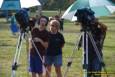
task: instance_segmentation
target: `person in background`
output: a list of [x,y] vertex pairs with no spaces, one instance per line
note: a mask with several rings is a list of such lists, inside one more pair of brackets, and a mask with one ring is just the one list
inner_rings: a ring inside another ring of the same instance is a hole
[[63,28],[64,24],[64,19],[62,17],[60,20],[60,30],[63,31],[64,30],[64,26]]
[[101,71],[102,71],[102,68],[104,66],[104,63],[102,63],[99,59],[99,57],[98,57],[100,53],[100,55],[103,61],[103,52],[102,52],[102,49],[103,49],[103,44],[104,44],[104,41],[106,36],[106,32],[107,32],[107,26],[104,24],[102,22],[98,21],[97,17],[95,20],[93,20],[91,24],[92,24],[92,26],[94,26],[94,29],[92,28],[92,35],[94,39],[97,47],[99,51],[99,54],[95,53],[98,52],[98,51],[95,51],[94,47],[93,47],[93,45],[89,42],[90,45],[89,45],[89,55],[90,57],[89,57],[89,65],[88,65],[88,71],[92,73],[88,74],[88,77],[92,77],[93,76],[93,77],[101,77]]
[[11,30],[13,35],[16,35],[17,32],[19,32],[19,27],[17,25],[16,20],[14,15],[12,13],[11,20],[10,28]]
[[[43,57],[45,54],[46,50],[48,46],[48,40],[49,36],[48,35],[48,30],[47,32],[46,28],[48,21],[46,17],[45,16],[41,16],[39,20],[39,24],[38,22],[37,27],[35,25],[34,27],[32,26],[31,30],[31,34],[32,38],[30,39],[29,50],[30,48],[29,52],[30,50],[29,59],[29,71],[31,72],[32,76],[33,77],[37,77],[37,74],[39,77],[43,77],[42,73],[43,75],[43,66],[42,68],[43,62],[42,64]],[[33,43],[32,41],[34,41],[34,44]],[[31,26],[33,24],[32,22]],[[36,51],[38,50],[38,52]],[[38,54],[39,52],[39,56]],[[42,58],[42,60],[40,59]],[[35,44],[35,47],[34,45]],[[37,50],[36,49],[37,47]],[[40,57],[41,55],[41,58]]]
[[57,76],[55,77],[62,77],[61,69],[62,63],[62,49],[64,46],[65,41],[63,35],[59,32],[60,22],[57,20],[51,20],[49,23],[49,43],[45,57],[45,62],[47,70],[48,68],[48,73],[46,70],[46,77],[50,77],[51,69],[52,65],[56,66],[55,67],[56,74]]
[[32,31],[35,27],[36,23],[35,25],[36,21],[36,18],[34,17],[30,17],[29,22],[30,31]]
[[95,23],[97,23],[99,28],[100,28],[102,33],[101,36],[100,45],[101,43],[101,48],[103,48],[104,41],[106,37],[107,27],[106,25],[101,22],[97,19],[96,18]]

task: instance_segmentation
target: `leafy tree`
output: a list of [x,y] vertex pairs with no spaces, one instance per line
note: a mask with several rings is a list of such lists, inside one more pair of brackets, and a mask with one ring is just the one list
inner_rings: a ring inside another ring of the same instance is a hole
[[69,3],[70,0],[47,0],[47,2],[43,7],[43,9],[56,10],[61,9],[65,9],[70,5],[70,1]]

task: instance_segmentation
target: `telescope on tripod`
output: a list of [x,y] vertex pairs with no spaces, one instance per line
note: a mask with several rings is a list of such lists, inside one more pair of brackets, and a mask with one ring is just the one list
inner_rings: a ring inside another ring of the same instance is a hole
[[22,42],[25,38],[26,42],[28,39],[29,25],[29,17],[27,12],[26,9],[22,9],[18,11],[15,15],[16,20],[19,24],[20,31],[17,43],[16,50],[13,62],[12,67],[12,72],[11,77],[15,77],[16,73],[16,71],[19,65],[18,64],[21,52],[22,46]]
[[75,53],[75,51],[78,51],[80,47],[82,47],[83,53],[83,67],[84,73],[83,77],[101,77],[101,75],[102,67],[103,67],[105,74],[106,72],[107,77],[108,77],[106,67],[105,69],[105,65],[103,59],[102,51],[104,38],[102,38],[106,36],[105,35],[102,31],[100,27],[98,27],[98,23],[97,20],[94,15],[95,13],[89,8],[85,8],[81,9],[78,9],[75,15],[77,18],[78,22],[80,22],[81,26],[82,30],[81,28],[81,33],[79,37],[79,40],[76,42],[75,47],[73,50],[72,54],[69,59],[67,66],[67,68],[64,74],[64,77],[67,77],[67,73],[71,65],[73,60],[73,56]]

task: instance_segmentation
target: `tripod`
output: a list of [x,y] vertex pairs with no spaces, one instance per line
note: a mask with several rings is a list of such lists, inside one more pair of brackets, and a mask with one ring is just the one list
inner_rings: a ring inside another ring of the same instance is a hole
[[[18,39],[17,47],[16,48],[16,52],[14,58],[14,60],[12,66],[12,72],[11,77],[15,77],[16,75],[16,71],[18,67],[18,64],[21,51],[22,46],[22,42],[26,36],[28,38],[26,39],[28,42],[29,33],[25,31],[22,31],[19,36]],[[37,53],[40,58],[40,60],[41,60],[44,67],[45,67],[44,63],[45,64],[43,59],[38,50],[33,40],[31,40],[32,43],[35,48],[35,49]],[[48,73],[50,77],[51,77],[49,73],[48,69],[45,68],[45,69]]]
[[[27,37],[28,32],[24,31],[21,31],[19,35],[17,44],[16,49],[16,50],[13,62],[12,67],[12,72],[11,77],[15,77],[17,68],[18,68],[18,64],[20,55],[21,54],[22,42],[24,39],[25,38]],[[27,39],[26,38],[26,40],[27,40]]]
[[[93,47],[94,51],[95,52],[97,57],[98,57],[98,59],[104,70],[107,76],[108,77],[104,62],[98,48],[94,39],[90,31],[88,30],[83,30],[79,36],[80,36],[79,39],[79,41],[78,39],[73,50],[72,54],[69,59],[67,66],[67,68],[64,74],[64,77],[68,77],[67,76],[68,71],[71,66],[73,59],[73,55],[76,53],[74,52],[79,50],[79,45],[82,41],[83,55],[83,63],[84,77],[90,77],[92,76],[88,76],[91,72],[88,71],[89,59],[89,54],[88,53],[92,51],[89,51],[89,43],[88,45],[89,41],[90,40]],[[93,72],[93,74],[98,72],[96,71],[97,72]],[[97,77],[99,76],[94,76]]]

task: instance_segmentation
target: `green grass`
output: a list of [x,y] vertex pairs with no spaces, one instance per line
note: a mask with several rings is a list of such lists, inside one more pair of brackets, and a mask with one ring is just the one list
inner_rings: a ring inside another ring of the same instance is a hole
[[[60,13],[57,11],[42,11],[42,15],[49,16],[49,17],[52,16],[58,15]],[[32,13],[29,15],[34,16],[38,13]]]
[[[15,52],[17,40],[17,37],[13,37],[9,29],[9,23],[6,23],[5,19],[0,19],[0,77],[10,77],[11,75],[11,68]],[[105,65],[106,63],[106,67],[109,73],[114,73],[114,74],[110,74],[110,77],[115,77],[115,46],[115,15],[112,15],[114,16],[100,18],[100,22],[101,21],[108,26],[107,36],[106,37],[103,50]],[[63,74],[65,72],[68,58],[72,53],[74,46],[75,43],[78,38],[78,34],[80,27],[75,25],[74,24],[74,23],[69,22],[65,22],[64,25],[64,34],[63,32],[66,41],[65,45],[63,49],[63,63],[62,70]],[[73,61],[72,65],[68,72],[67,77],[81,77],[82,65],[82,61],[81,63],[82,57],[82,51],[80,50],[74,54]],[[18,68],[17,72],[16,70],[16,77],[28,77],[28,70],[27,72],[28,67],[27,56],[26,47],[26,43],[24,40],[23,44],[20,59],[19,64],[21,65]],[[49,16],[57,14],[57,13],[46,11],[48,12],[44,12],[44,14],[47,14]],[[55,73],[52,73],[54,77]],[[54,72],[54,67],[53,70],[52,72]],[[107,76],[102,76],[105,77]]]

